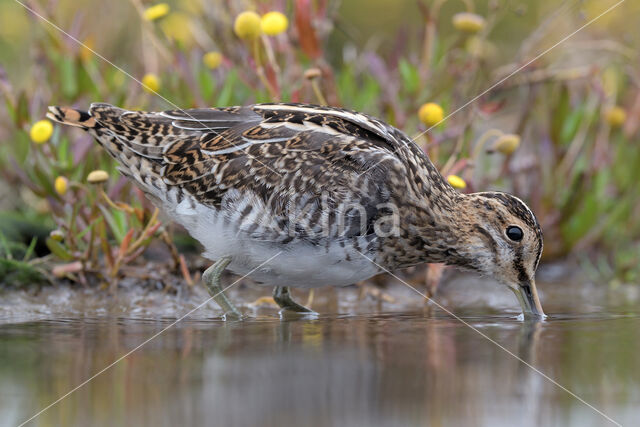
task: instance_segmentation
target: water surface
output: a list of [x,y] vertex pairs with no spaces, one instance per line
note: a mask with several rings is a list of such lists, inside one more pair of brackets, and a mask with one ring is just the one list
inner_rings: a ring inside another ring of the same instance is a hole
[[[441,298],[463,321],[437,309],[380,305],[369,313],[348,314],[339,306],[315,318],[279,318],[274,309],[258,310],[251,319],[240,322],[224,322],[209,313],[191,316],[170,328],[33,420],[29,425],[102,426],[126,425],[155,426],[195,425],[244,426],[252,425],[447,426],[536,426],[540,425],[585,426],[615,425],[604,416],[540,374],[531,365],[615,421],[624,425],[640,425],[640,318],[633,289],[623,294],[594,288],[597,299],[585,298],[584,290],[541,285],[549,320],[540,324],[518,322],[516,306],[504,310],[478,305],[479,296],[466,301],[454,297],[462,292],[453,285]],[[8,322],[0,327],[0,425],[16,426],[174,322],[177,315],[152,319],[106,310],[102,315],[94,309],[83,315],[76,311],[71,318],[46,314],[39,320]]]

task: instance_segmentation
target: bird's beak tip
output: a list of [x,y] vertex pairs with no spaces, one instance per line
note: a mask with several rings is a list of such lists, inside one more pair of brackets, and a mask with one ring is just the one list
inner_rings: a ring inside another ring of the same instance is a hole
[[510,287],[516,295],[522,308],[524,319],[543,320],[547,317],[544,313],[539,299],[535,282],[531,280],[514,285]]

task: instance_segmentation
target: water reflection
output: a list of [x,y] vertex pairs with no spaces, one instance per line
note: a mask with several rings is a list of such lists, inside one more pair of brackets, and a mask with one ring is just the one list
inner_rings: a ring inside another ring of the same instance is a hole
[[[373,316],[321,316],[316,319],[281,320],[269,315],[244,322],[194,321],[181,322],[39,417],[32,425],[370,425],[606,425],[607,420],[460,322],[436,311],[433,315],[392,313]],[[506,317],[466,318],[469,324],[617,420],[626,424],[640,417],[639,317],[601,317],[597,318],[562,319],[539,323],[522,323]],[[171,322],[108,318],[87,318],[5,325],[0,331],[0,425],[16,425],[164,327]]]

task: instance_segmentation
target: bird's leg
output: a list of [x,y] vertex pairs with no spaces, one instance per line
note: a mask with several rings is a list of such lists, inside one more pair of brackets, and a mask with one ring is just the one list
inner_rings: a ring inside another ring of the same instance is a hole
[[218,260],[202,274],[202,280],[206,287],[209,293],[220,307],[225,311],[224,319],[241,319],[242,315],[239,311],[224,294],[220,284],[220,280],[222,273],[230,262],[232,258],[228,257],[225,257]]
[[313,311],[295,302],[292,298],[290,292],[289,287],[285,286],[275,286],[273,292],[273,298],[276,303],[284,310],[302,313],[313,313]]

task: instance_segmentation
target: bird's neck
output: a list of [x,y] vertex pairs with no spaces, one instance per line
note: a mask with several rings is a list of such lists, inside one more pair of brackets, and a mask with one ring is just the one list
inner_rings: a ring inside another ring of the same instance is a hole
[[472,226],[469,215],[471,207],[469,196],[457,192],[447,185],[435,194],[431,191],[429,197],[421,197],[414,205],[402,210],[401,215],[399,236],[389,238],[390,248],[385,261],[397,269],[423,263],[444,263],[472,269],[465,248],[465,235]]
[[383,262],[394,268],[401,268],[422,263],[443,263],[470,268],[468,253],[465,249],[465,236],[473,225],[473,216],[474,208],[473,195],[468,195],[457,192],[446,180],[422,150],[414,144],[409,144],[411,152],[404,161],[413,166],[408,169],[406,193],[402,193],[402,200],[397,200],[400,211],[400,234],[387,239],[383,253],[384,257]]

